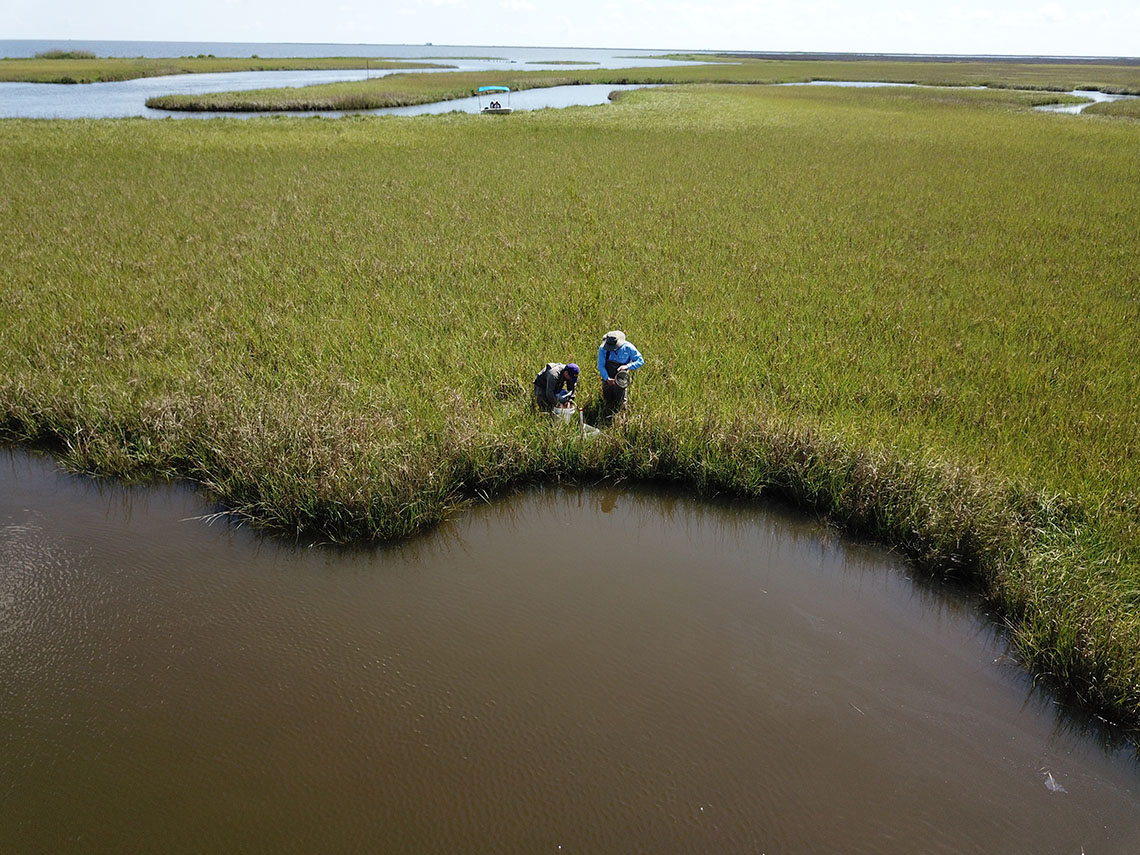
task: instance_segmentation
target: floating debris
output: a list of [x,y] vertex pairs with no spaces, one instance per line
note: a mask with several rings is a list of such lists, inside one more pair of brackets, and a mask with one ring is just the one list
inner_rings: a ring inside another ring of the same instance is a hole
[[1053,792],[1062,793],[1067,793],[1066,788],[1053,777],[1051,773],[1047,771],[1045,777],[1045,784],[1046,788]]

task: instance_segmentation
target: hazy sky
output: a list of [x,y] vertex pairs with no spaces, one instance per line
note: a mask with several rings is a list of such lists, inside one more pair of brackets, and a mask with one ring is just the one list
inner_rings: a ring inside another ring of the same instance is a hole
[[616,47],[659,49],[726,49],[772,51],[826,51],[1140,56],[1140,0],[946,0],[590,0],[556,3],[533,0],[197,0],[193,3],[155,0],[0,0],[0,39],[97,39],[405,44]]

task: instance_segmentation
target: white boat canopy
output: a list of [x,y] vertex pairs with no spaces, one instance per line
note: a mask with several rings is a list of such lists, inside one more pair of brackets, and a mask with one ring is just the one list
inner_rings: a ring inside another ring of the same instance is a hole
[[[510,114],[512,110],[510,103],[510,88],[505,86],[480,86],[477,90],[481,113],[486,114],[499,115]],[[507,102],[505,107],[501,102],[497,93],[505,93]],[[483,99],[486,95],[489,99],[489,103],[484,106]]]

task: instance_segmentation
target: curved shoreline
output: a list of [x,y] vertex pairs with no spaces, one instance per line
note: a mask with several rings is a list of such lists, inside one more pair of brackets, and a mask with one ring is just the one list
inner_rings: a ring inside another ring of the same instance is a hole
[[[239,113],[243,114],[371,112],[402,107],[440,105],[471,98],[470,92],[457,93],[435,101],[435,95],[425,94],[421,99],[399,94],[368,96],[350,94],[283,102],[273,99],[272,94],[287,90],[259,90],[211,94],[203,96],[183,95],[159,96],[149,98],[145,101],[147,108],[177,112]],[[852,81],[816,79],[765,84],[733,84],[740,85],[804,86],[811,85],[867,88],[900,86],[922,88],[951,88],[918,83],[906,83],[891,81]],[[1097,90],[1073,90],[1056,94],[1069,97],[1065,100],[1051,98],[1035,107],[1047,109],[1052,106],[1076,107],[1075,113],[1102,99],[1081,100],[1080,92]],[[599,85],[594,83],[557,81],[518,87],[514,92]],[[1007,91],[1031,95],[1054,90],[962,86],[963,89],[988,89],[992,91]],[[621,80],[601,85],[658,87],[686,84],[654,83],[632,84]],[[272,93],[264,101],[256,97],[260,92]],[[1123,98],[1140,97],[1131,95],[1119,95]],[[322,88],[339,84],[320,84]]]
[[[336,539],[405,536],[464,506],[531,480],[612,477],[683,484],[696,492],[778,497],[827,516],[839,526],[903,549],[931,571],[966,576],[1002,607],[1035,669],[1127,722],[1140,710],[1135,442],[1134,353],[1125,314],[1136,247],[1104,233],[1103,217],[1135,222],[1132,186],[1134,128],[1120,123],[1029,120],[992,93],[917,94],[907,89],[859,99],[841,93],[724,88],[631,97],[629,110],[581,111],[524,122],[259,122],[189,128],[177,122],[4,123],[4,159],[26,177],[10,189],[22,223],[0,243],[15,260],[4,294],[0,426],[10,439],[54,441],[76,468],[131,477],[166,475],[196,480],[238,513],[283,532],[328,532]],[[614,310],[636,317],[657,363],[641,388],[648,393],[618,428],[588,445],[533,419],[519,367],[561,348],[581,356]],[[1057,174],[1058,155],[1077,161],[1096,139],[1094,173]],[[618,282],[631,301],[617,306],[599,282]],[[726,336],[717,355],[701,348],[710,327]]]
[[[278,80],[269,83],[273,88],[200,94],[154,96],[144,90],[137,97],[151,110],[167,112],[250,113],[356,112],[438,103],[470,96],[477,86],[490,83],[511,85],[515,90],[568,85],[647,85],[699,83],[764,84],[830,82],[835,83],[975,87],[1044,93],[1101,92],[1108,94],[1140,94],[1140,69],[1131,65],[1066,64],[1038,65],[1031,63],[968,61],[960,62],[865,59],[841,61],[835,59],[803,60],[747,59],[735,62],[723,56],[674,54],[671,65],[630,67],[525,69],[518,65],[492,71],[481,65],[457,72],[430,66],[411,73],[388,67],[381,78],[309,85],[284,90]],[[349,58],[295,60],[302,63],[349,63],[354,70],[382,64],[380,60]],[[81,105],[68,106],[67,115],[75,118],[82,113]],[[266,67],[280,67],[286,60],[258,60]],[[250,67],[249,60],[224,60]],[[100,118],[97,106],[87,118]],[[39,114],[52,115],[37,102]],[[80,62],[60,59],[56,64]],[[0,73],[8,61],[0,61]]]
[[[900,550],[922,573],[965,581],[1004,617],[1023,665],[1062,696],[1126,729],[1140,732],[1140,685],[1128,664],[1137,649],[1110,629],[1124,605],[1111,606],[1115,591],[1103,587],[1092,611],[1073,612],[1069,589],[1036,581],[1047,564],[1064,572],[1112,561],[1086,511],[1069,501],[1011,482],[995,481],[962,466],[935,460],[914,460],[862,449],[806,426],[762,421],[759,427],[710,422],[697,431],[681,425],[630,423],[587,441],[571,429],[534,422],[521,441],[484,439],[480,453],[470,457],[457,442],[444,443],[457,451],[413,466],[421,473],[389,493],[346,502],[343,497],[315,498],[290,507],[204,448],[184,459],[121,464],[136,457],[131,448],[103,446],[107,438],[88,434],[91,445],[71,439],[88,433],[80,426],[17,423],[10,418],[0,425],[0,439],[49,452],[75,472],[132,480],[173,479],[194,483],[225,508],[225,514],[280,536],[343,543],[398,540],[417,535],[466,508],[535,484],[627,482],[685,489],[697,496],[733,497],[748,501],[775,501],[801,512],[815,513],[849,536]],[[1077,625],[1083,627],[1074,639],[1062,640]]]
[[[560,85],[599,84],[645,84],[726,83],[749,84],[808,83],[818,81],[920,85],[938,87],[977,87],[1033,92],[1067,93],[1077,90],[1140,95],[1140,69],[1132,66],[1053,66],[1043,73],[1036,66],[993,63],[912,63],[902,62],[776,61],[726,62],[705,56],[706,63],[688,66],[581,70],[569,74],[561,71],[481,72],[448,72],[423,80],[420,75],[399,74],[372,81],[304,87],[294,91],[268,90],[192,95],[161,96],[147,100],[147,106],[155,109],[222,112],[341,110],[364,110],[451,100],[471,94],[480,84],[508,85],[514,90]],[[689,61],[699,57],[681,54],[674,58]],[[1090,80],[1092,68],[1104,79]]]

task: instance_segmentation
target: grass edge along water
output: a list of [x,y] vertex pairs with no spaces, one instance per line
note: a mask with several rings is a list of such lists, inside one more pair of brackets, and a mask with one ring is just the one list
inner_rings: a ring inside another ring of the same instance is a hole
[[679,55],[677,59],[705,61],[702,65],[668,67],[550,71],[445,72],[431,75],[397,74],[371,80],[323,84],[286,89],[267,89],[192,95],[162,95],[149,98],[146,106],[157,109],[216,112],[363,110],[446,101],[471,95],[481,84],[502,83],[517,91],[542,87],[603,84],[770,84],[829,80],[882,81],[944,87],[985,87],[1039,92],[1035,105],[1071,100],[1059,93],[1075,89],[1095,89],[1107,92],[1140,94],[1140,67],[1129,65],[1078,65],[1007,63],[987,61],[957,62],[917,62],[895,61],[847,62],[828,60],[744,60],[713,62],[718,57]]
[[[925,573],[967,581],[1001,613],[1024,664],[1054,689],[1070,695],[1081,705],[1129,727],[1140,725],[1140,687],[1136,682],[1137,630],[1120,621],[1130,610],[1129,598],[1115,585],[1122,558],[1080,509],[1064,497],[1035,492],[935,458],[912,460],[857,448],[818,430],[768,417],[729,425],[714,420],[700,426],[629,417],[619,426],[586,441],[574,428],[553,427],[527,413],[496,438],[457,430],[424,440],[416,456],[406,448],[393,455],[383,492],[351,498],[350,486],[322,483],[320,470],[301,473],[282,467],[269,479],[234,460],[235,454],[209,441],[180,460],[151,458],[150,426],[132,430],[120,423],[94,428],[38,422],[8,410],[0,430],[0,438],[48,448],[72,471],[137,480],[158,476],[193,481],[223,503],[229,516],[286,536],[309,535],[338,542],[411,537],[476,501],[487,501],[530,484],[560,482],[590,483],[630,481],[667,484],[707,496],[736,496],[750,501],[775,500],[819,515],[847,534],[895,547]],[[442,446],[462,450],[444,459],[431,452]]]
[[[152,122],[0,122],[5,161],[28,177],[0,200],[21,221],[19,236],[0,239],[0,256],[15,280],[0,298],[6,330],[0,386],[4,438],[51,444],[73,468],[109,475],[187,477],[259,525],[338,539],[408,536],[478,498],[539,480],[623,478],[682,484],[701,494],[773,495],[824,515],[850,532],[896,546],[929,570],[971,578],[1004,613],[1028,666],[1125,724],[1140,719],[1136,552],[1127,514],[1130,406],[1126,324],[1132,243],[1096,241],[1104,222],[1132,222],[1128,185],[1130,125],[1030,115],[1009,95],[760,91],[710,89],[636,94],[611,111],[549,111],[492,128],[477,118],[215,121],[193,129]],[[598,281],[628,290],[641,306],[636,339],[648,357],[632,412],[592,443],[535,420],[527,402],[526,370],[568,350],[583,360],[614,321],[614,300]],[[1116,480],[1075,482],[1072,496],[1041,476],[1057,469],[1061,482],[1102,458]],[[712,328],[724,339],[718,351],[749,383],[709,362],[701,334]],[[1097,252],[1054,254],[1034,237],[1044,230],[1058,243],[1091,241]],[[1024,470],[982,454],[986,444],[1035,456]],[[1123,424],[1120,434],[1081,428],[1098,412]],[[1082,167],[1070,180],[1051,167],[1059,156]],[[567,315],[597,335],[562,330]],[[1078,432],[1046,436],[1059,418]],[[992,162],[980,142],[1001,146]]]

